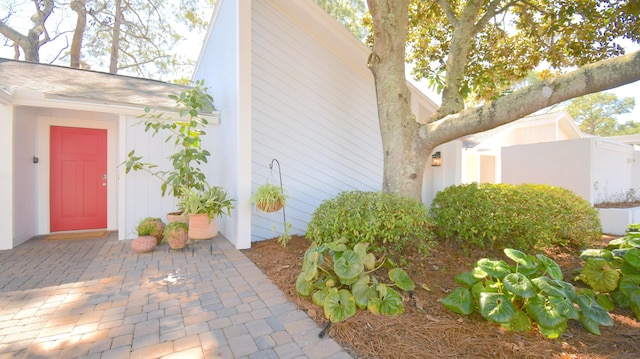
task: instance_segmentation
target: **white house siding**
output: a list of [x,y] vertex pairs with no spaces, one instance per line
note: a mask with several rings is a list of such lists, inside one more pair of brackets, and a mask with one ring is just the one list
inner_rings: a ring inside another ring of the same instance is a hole
[[[14,216],[15,214],[13,247],[17,246],[37,234],[37,191],[36,182],[40,163],[36,164],[33,163],[33,157],[38,154],[35,134],[37,133],[37,111],[32,108],[26,107],[17,107],[15,111],[15,120],[14,167]],[[44,203],[48,205],[48,201]]]
[[250,200],[251,188],[250,168],[251,142],[251,56],[250,52],[251,26],[251,1],[232,1],[218,0],[207,37],[194,74],[195,79],[204,79],[214,100],[214,105],[220,113],[220,125],[210,130],[212,145],[211,174],[207,178],[211,184],[225,187],[236,201],[231,217],[220,217],[218,225],[221,233],[238,248],[246,248],[250,246],[251,238],[250,230],[251,212]]
[[0,250],[9,249],[13,247],[14,235],[13,217],[14,197],[13,199],[14,187],[13,165],[14,157],[14,142],[13,138],[14,128],[14,115],[13,106],[3,103],[3,92],[0,90],[0,153],[2,153],[4,158],[0,163],[0,197],[3,203],[0,207]]
[[[282,167],[282,178],[285,189],[290,197],[286,209],[287,219],[292,225],[292,234],[304,234],[313,211],[323,200],[333,197],[341,191],[356,189],[367,190],[380,190],[382,181],[382,148],[377,116],[375,92],[372,77],[366,75],[366,54],[356,66],[361,66],[365,71],[354,71],[353,64],[346,63],[328,44],[317,41],[318,37],[292,22],[289,17],[263,0],[253,1],[252,44],[252,189],[268,180],[278,182],[277,164],[272,174],[269,168],[270,161],[276,157]],[[276,237],[282,229],[282,213],[267,214],[254,210],[252,218],[252,241]],[[341,36],[351,36],[346,30],[342,29]],[[354,46],[363,46],[354,38]],[[327,24],[338,26],[336,22]],[[275,224],[277,231],[271,230]]]

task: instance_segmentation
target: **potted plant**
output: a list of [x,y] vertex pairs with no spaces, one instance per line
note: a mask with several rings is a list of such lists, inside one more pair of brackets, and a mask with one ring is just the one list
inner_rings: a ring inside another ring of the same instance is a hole
[[167,242],[171,249],[180,249],[185,247],[188,243],[188,231],[189,227],[187,223],[178,221],[167,224],[164,233],[164,237],[163,241]]
[[152,236],[156,238],[158,244],[162,243],[164,228],[165,230],[165,225],[163,221],[159,218],[151,217],[147,217],[142,220],[138,225],[136,229],[138,233],[142,232]]
[[[123,163],[126,168],[126,173],[142,170],[161,180],[162,197],[169,193],[180,202],[186,190],[205,190],[205,176],[199,166],[206,162],[211,153],[201,147],[202,136],[206,134],[204,130],[208,122],[205,118],[200,116],[200,112],[211,112],[213,99],[208,93],[203,81],[197,81],[193,87],[185,90],[179,96],[169,95],[174,100],[179,111],[180,120],[174,120],[163,113],[158,114],[146,107],[145,114],[138,116],[145,119],[145,132],[151,131],[153,137],[160,132],[166,133],[165,144],[172,141],[176,147],[176,152],[168,156],[173,168],[169,170],[158,170],[158,165],[141,161],[143,156],[137,156],[134,149],[127,154],[128,159]],[[183,211],[180,207],[177,214]]]
[[136,252],[141,253],[150,252],[157,246],[158,242],[157,238],[153,234],[157,234],[158,228],[157,223],[147,218],[141,221],[136,227],[137,237],[131,241],[131,248]]
[[255,207],[265,212],[274,212],[279,210],[285,206],[287,197],[281,187],[268,182],[258,187],[251,197],[251,201],[255,204]]
[[216,186],[210,186],[205,182],[206,189],[202,190],[184,190],[184,194],[180,202],[185,214],[189,216],[189,238],[194,239],[209,239],[215,237],[218,232],[216,218],[217,216],[225,214],[229,216],[233,206],[232,202],[234,201],[222,187]]

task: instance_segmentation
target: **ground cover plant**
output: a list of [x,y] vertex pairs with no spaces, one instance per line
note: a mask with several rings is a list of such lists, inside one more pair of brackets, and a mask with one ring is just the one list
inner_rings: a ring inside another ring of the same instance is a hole
[[582,252],[581,257],[585,262],[584,267],[579,270],[579,274],[576,279],[588,284],[596,296],[597,300],[602,306],[611,310],[616,306],[631,309],[635,314],[640,319],[640,225],[629,225],[626,236],[610,241],[605,248],[597,249],[589,249]]
[[[358,308],[367,309],[373,314],[396,315],[401,314],[404,310],[402,295],[396,290],[409,292],[415,290],[415,285],[404,270],[383,258],[379,260],[371,253],[367,251],[368,243],[358,243],[351,247],[345,237],[335,241],[318,245],[314,244],[305,252],[301,272],[296,281],[296,289],[299,294],[307,297],[312,295],[313,302],[323,308],[325,316],[331,323],[343,321],[355,315]],[[386,271],[386,277],[375,273]]]
[[526,332],[532,331],[532,324],[535,323],[540,333],[549,338],[558,338],[567,329],[568,319],[579,320],[590,333],[600,335],[599,326],[613,326],[613,320],[604,308],[598,304],[592,291],[578,290],[570,283],[566,282],[560,266],[554,261],[543,254],[529,255],[517,250],[506,248],[503,253],[514,263],[510,265],[504,261],[485,258],[478,260],[473,270],[457,275],[455,280],[464,287],[458,287],[443,300],[443,305],[458,314],[468,315],[477,310],[485,319],[500,324],[507,330]]

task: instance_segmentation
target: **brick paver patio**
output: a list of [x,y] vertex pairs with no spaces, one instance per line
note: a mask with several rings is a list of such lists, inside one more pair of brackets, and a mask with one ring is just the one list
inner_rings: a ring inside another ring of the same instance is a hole
[[0,251],[0,358],[190,358],[351,358],[333,339],[318,337],[321,328],[293,303],[241,252],[220,236],[211,241],[199,241],[183,251],[169,251],[165,243],[150,253],[138,254],[130,250],[130,241],[119,241],[113,232],[105,239],[65,240],[48,241],[39,236],[11,250]]

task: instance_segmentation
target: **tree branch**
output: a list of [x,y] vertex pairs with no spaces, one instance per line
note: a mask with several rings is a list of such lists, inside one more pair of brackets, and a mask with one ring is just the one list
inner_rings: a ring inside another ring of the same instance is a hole
[[[458,113],[464,109],[464,99],[461,92],[464,76],[464,71],[472,45],[472,39],[476,32],[475,24],[483,4],[484,0],[470,0],[465,7],[458,22],[458,26],[454,26],[454,31],[452,37],[446,64],[446,77],[443,89],[441,106],[432,116],[432,121],[442,118],[448,115]],[[445,2],[444,0],[440,0],[439,4]]]
[[459,21],[455,14],[451,5],[448,0],[437,0],[438,4],[445,14],[447,18],[454,28],[458,26],[459,25]]
[[[431,148],[458,138],[467,134],[486,131],[522,118],[534,112],[569,99],[622,86],[640,80],[640,51],[626,55],[601,61],[585,66],[570,73],[536,83],[488,103],[483,106],[469,109],[457,114],[450,115],[439,120],[422,126],[419,135],[425,147]],[[437,139],[438,143],[425,143]]]

